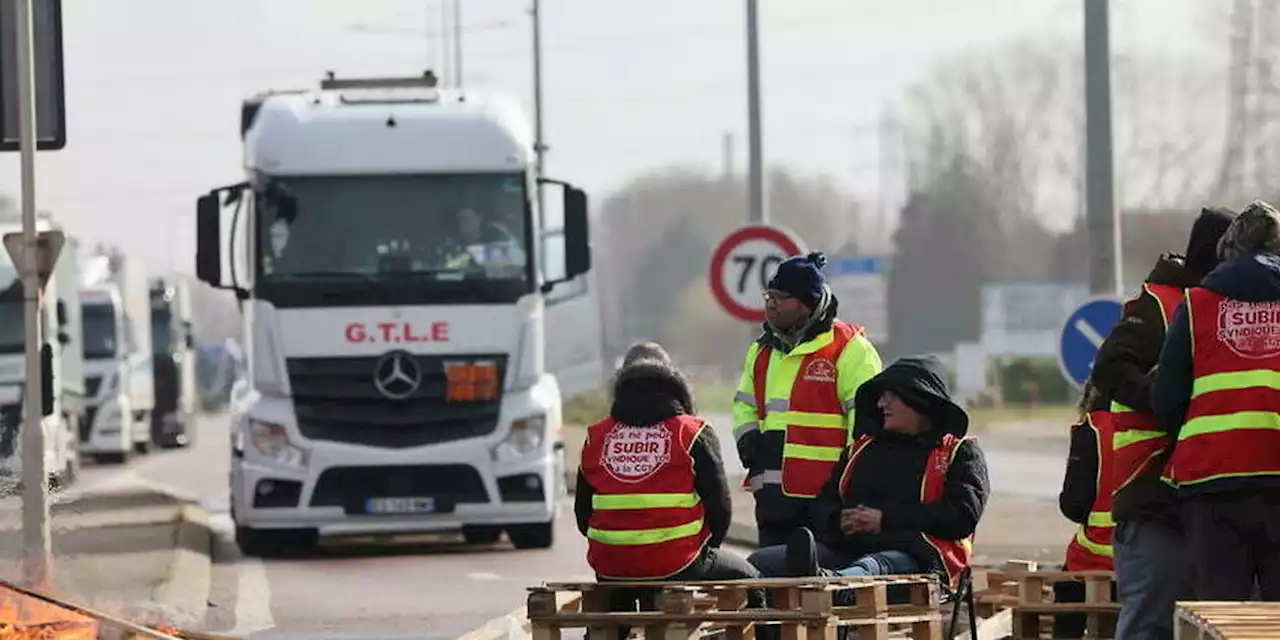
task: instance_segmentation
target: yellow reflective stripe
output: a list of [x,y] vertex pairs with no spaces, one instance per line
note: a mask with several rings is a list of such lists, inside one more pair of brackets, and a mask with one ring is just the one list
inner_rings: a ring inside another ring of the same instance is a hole
[[1087,522],[1088,526],[1105,528],[1114,527],[1115,523],[1111,512],[1091,512],[1088,516]]
[[1269,370],[1249,370],[1245,371],[1228,372],[1205,375],[1194,379],[1191,398],[1212,392],[1261,387],[1276,389],[1280,389],[1280,372]]
[[1221,479],[1230,478],[1257,477],[1280,476],[1280,471],[1261,471],[1259,472],[1243,472],[1215,474],[1204,478],[1190,481],[1181,481],[1175,482],[1166,478],[1161,478],[1168,484],[1175,487],[1194,485]]
[[1113,413],[1127,413],[1135,411],[1127,406],[1113,400],[1110,404],[1110,411]]
[[1118,449],[1154,439],[1166,437],[1168,434],[1162,431],[1144,430],[1128,430],[1124,431],[1116,431],[1113,437],[1113,448]]
[[1075,538],[1076,542],[1089,551],[1097,555],[1105,557],[1113,557],[1113,548],[1109,545],[1102,545],[1094,542],[1088,538],[1083,529],[1078,529]]
[[1187,421],[1179,433],[1178,441],[1181,442],[1197,436],[1236,430],[1259,429],[1280,429],[1280,414],[1264,411],[1246,411],[1222,415],[1202,416]]
[[766,431],[773,430],[784,430],[789,425],[818,428],[846,429],[846,424],[844,414],[833,414],[791,411],[777,413],[771,413],[766,416],[762,430]]
[[592,498],[592,505],[594,509],[611,510],[659,508],[677,508],[694,507],[699,503],[700,499],[697,493],[683,494],[679,493],[663,494],[640,494],[606,495],[596,493]]
[[697,535],[703,529],[703,523],[700,519],[686,524],[671,527],[637,530],[603,530],[595,528],[589,528],[587,534],[588,538],[604,544],[622,546],[648,545],[661,543]]
[[827,447],[821,446],[784,443],[783,457],[787,458],[827,462],[837,462],[844,448],[843,446]]

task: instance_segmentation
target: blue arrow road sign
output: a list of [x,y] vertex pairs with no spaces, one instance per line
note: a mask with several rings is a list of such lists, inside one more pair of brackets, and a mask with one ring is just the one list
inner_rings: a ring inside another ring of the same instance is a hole
[[1104,340],[1122,317],[1123,303],[1119,300],[1112,298],[1094,298],[1082,304],[1068,316],[1061,331],[1058,354],[1059,364],[1066,379],[1081,388],[1089,377],[1097,353]]

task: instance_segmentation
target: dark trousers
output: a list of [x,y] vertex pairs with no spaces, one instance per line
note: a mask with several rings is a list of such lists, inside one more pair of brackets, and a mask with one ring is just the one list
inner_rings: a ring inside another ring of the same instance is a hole
[[1213,494],[1190,497],[1183,502],[1182,510],[1190,556],[1195,564],[1196,580],[1196,600],[1248,601],[1257,593],[1262,601],[1280,601],[1280,492],[1272,491]]
[[[731,552],[717,548],[710,548],[705,550],[700,558],[683,571],[661,581],[718,581],[761,578],[760,572],[743,558]],[[655,611],[657,589],[627,588],[612,590],[610,594],[610,610],[614,612],[631,611]],[[748,594],[748,606],[754,608],[763,608],[766,602],[764,590],[750,590]],[[619,638],[625,638],[629,633],[629,628],[619,628]],[[609,582],[609,579],[598,577],[598,582]]]

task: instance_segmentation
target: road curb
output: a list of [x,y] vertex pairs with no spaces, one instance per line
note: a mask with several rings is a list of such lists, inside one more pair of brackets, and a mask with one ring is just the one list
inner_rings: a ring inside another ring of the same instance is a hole
[[180,627],[198,624],[204,617],[212,580],[212,557],[213,534],[209,521],[209,514],[199,506],[188,504],[182,506],[179,515],[180,522],[175,537],[175,548],[168,575],[155,589],[155,600],[171,618],[168,622]]

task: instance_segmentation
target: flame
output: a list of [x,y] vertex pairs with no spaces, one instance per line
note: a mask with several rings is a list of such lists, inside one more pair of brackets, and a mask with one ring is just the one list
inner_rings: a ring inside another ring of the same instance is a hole
[[4,588],[0,588],[0,640],[96,640],[98,633],[98,625],[91,617],[50,604]]

